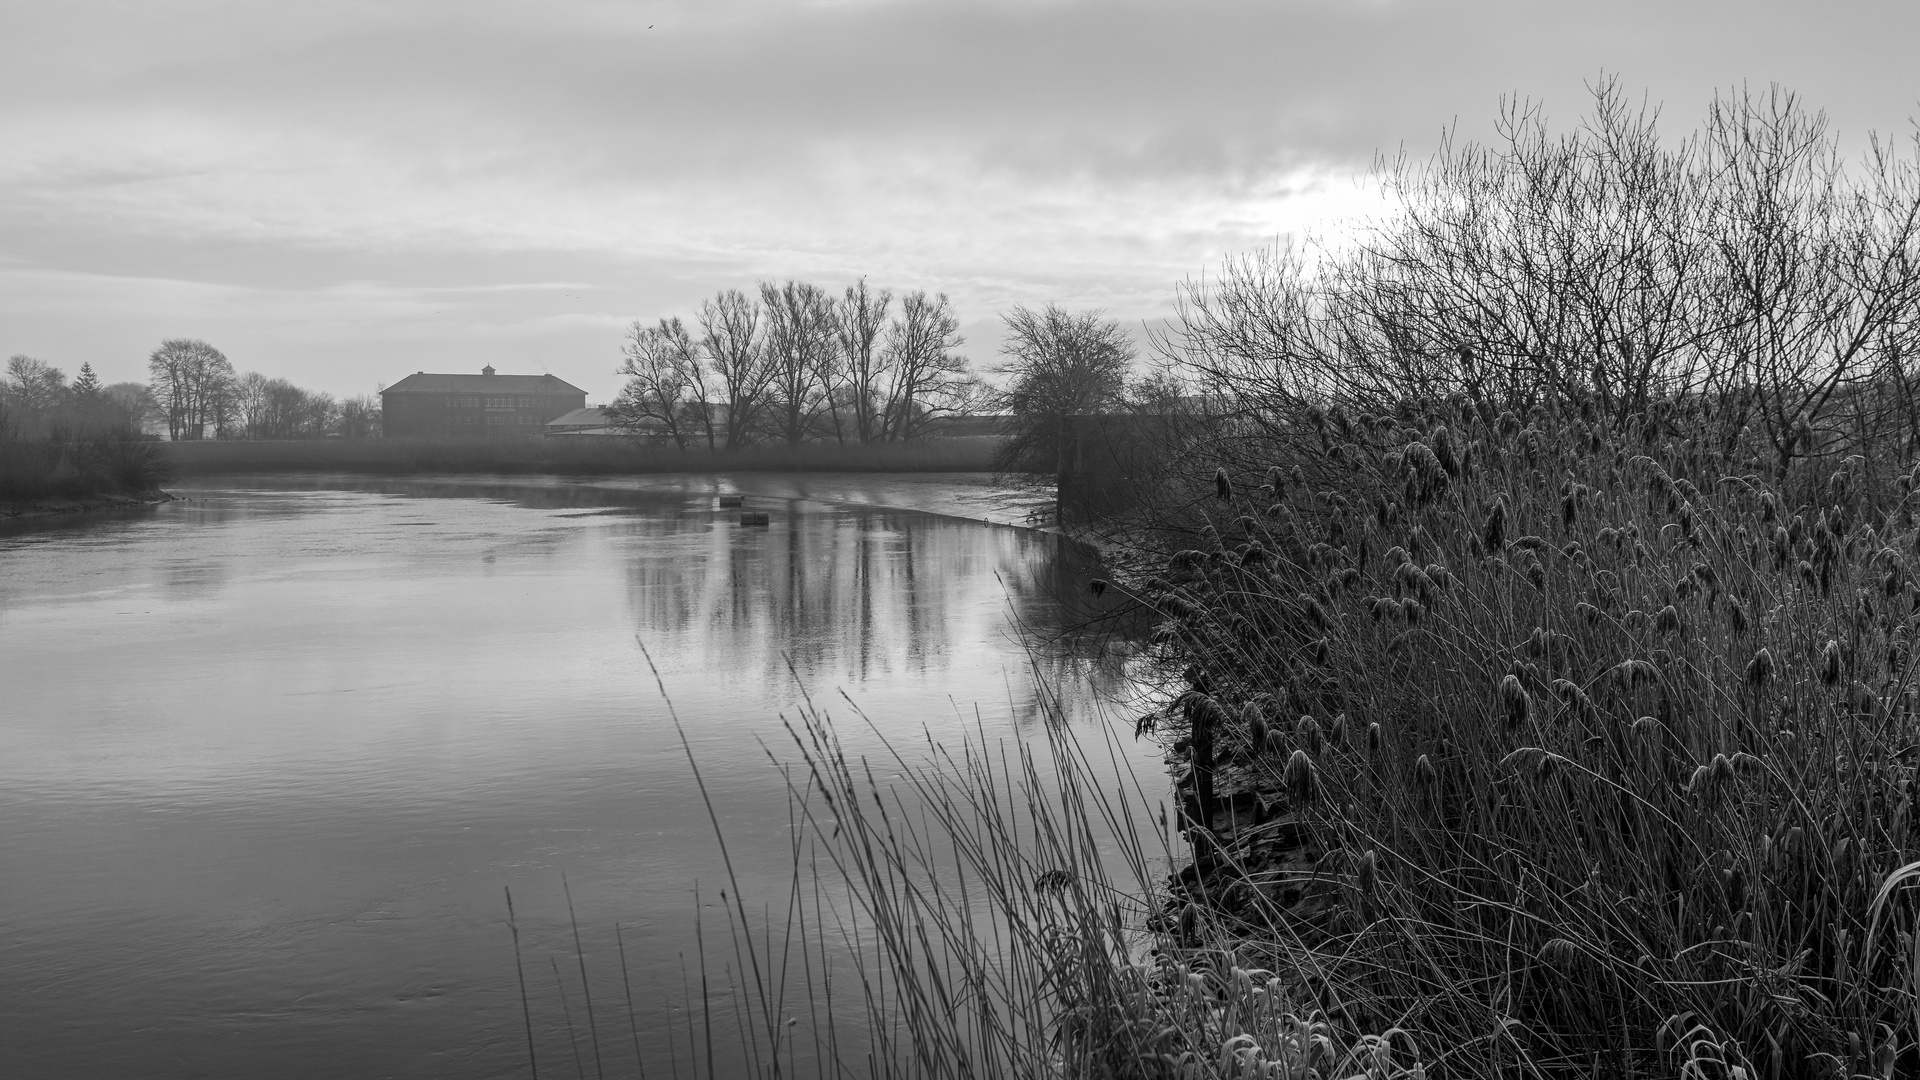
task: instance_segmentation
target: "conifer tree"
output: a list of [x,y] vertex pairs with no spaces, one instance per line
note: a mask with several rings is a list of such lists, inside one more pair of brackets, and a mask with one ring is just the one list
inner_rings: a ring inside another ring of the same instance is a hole
[[82,404],[89,404],[98,400],[102,392],[100,383],[89,363],[83,362],[78,375],[71,385],[70,390],[75,402]]

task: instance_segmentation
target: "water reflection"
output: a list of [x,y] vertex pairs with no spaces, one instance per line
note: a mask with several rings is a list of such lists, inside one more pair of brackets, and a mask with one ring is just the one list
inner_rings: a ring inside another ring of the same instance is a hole
[[[568,874],[597,972],[610,972],[611,924],[623,923],[635,987],[655,1016],[690,938],[692,882],[720,879],[711,832],[639,642],[645,643],[699,758],[751,893],[775,899],[786,882],[786,800],[760,741],[780,745],[779,715],[807,694],[837,710],[843,690],[876,726],[846,731],[855,754],[875,750],[880,732],[910,742],[925,723],[942,739],[978,723],[1005,734],[1038,715],[1020,623],[1053,640],[1075,715],[1097,715],[1089,686],[1123,687],[1123,650],[1103,650],[1085,567],[1048,536],[951,517],[821,501],[826,491],[887,482],[785,477],[750,496],[771,523],[751,528],[716,503],[716,477],[605,481],[203,481],[185,501],[98,526],[21,529],[0,538],[0,994],[8,1076],[520,1075],[523,1045],[500,889],[513,887],[534,964],[572,948],[559,875]],[[551,985],[536,985],[535,1020],[555,1054],[565,1026]],[[949,508],[978,493],[917,482],[911,496]]]

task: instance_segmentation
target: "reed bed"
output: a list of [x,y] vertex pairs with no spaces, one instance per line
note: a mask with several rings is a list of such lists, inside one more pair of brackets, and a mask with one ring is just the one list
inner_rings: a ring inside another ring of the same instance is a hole
[[1920,837],[1915,837],[1915,634],[1920,625],[1920,536],[1913,513],[1920,468],[1854,454],[1764,475],[1758,458],[1702,438],[1711,401],[1659,403],[1619,424],[1563,399],[1520,415],[1459,395],[1365,415],[1315,402],[1264,426],[1263,468],[1220,469],[1185,509],[1191,538],[1119,586],[1160,620],[1151,649],[1179,685],[1168,710],[1146,719],[1171,746],[1194,858],[1155,924],[1187,948],[1229,946],[1243,966],[1270,970],[1293,1009],[1322,1009],[1337,1037],[1389,1028],[1410,1033],[1433,1076],[1881,1077],[1920,1075],[1920,959],[1913,888],[1920,879]]
[[998,437],[966,436],[907,443],[873,444],[804,443],[798,446],[762,445],[729,452],[686,451],[618,438],[479,440],[399,438],[280,441],[188,441],[163,445],[172,467],[181,475],[305,471],[385,473],[445,473],[452,472],[618,474],[664,472],[783,471],[990,471]]

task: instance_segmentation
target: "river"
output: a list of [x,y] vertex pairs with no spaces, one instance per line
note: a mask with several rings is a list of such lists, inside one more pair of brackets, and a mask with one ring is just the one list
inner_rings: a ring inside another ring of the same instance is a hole
[[[0,543],[0,1075],[27,1077],[524,1077],[528,1043],[502,891],[513,890],[543,1072],[572,1072],[559,992],[580,993],[563,879],[581,927],[599,1024],[627,1036],[613,928],[620,925],[649,1074],[667,1076],[668,1020],[681,1005],[700,885],[707,920],[724,871],[668,707],[680,717],[749,895],[777,904],[787,889],[789,801],[774,760],[792,758],[781,723],[809,698],[834,714],[851,750],[885,760],[881,740],[1034,739],[1046,722],[1032,681],[1035,640],[1060,685],[1069,724],[1099,734],[1126,724],[1127,651],[1085,624],[1088,567],[1052,536],[1021,527],[1022,504],[981,477],[759,476],[572,481],[554,478],[197,478],[174,489],[180,501],[120,516],[9,525]],[[1121,765],[1153,778],[1158,760],[1129,733]],[[605,1033],[608,1075],[633,1075],[634,1061]],[[731,494],[769,523],[744,526]]]

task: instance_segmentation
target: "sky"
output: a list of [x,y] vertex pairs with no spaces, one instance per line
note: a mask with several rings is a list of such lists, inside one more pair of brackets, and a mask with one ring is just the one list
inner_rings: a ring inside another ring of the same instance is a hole
[[145,378],[146,356],[166,337],[209,340],[236,364],[340,395],[366,393],[415,371],[554,372],[604,402],[617,391],[621,339],[631,321],[688,316],[714,291],[790,279],[948,293],[978,368],[996,364],[1001,313],[1018,304],[1098,308],[1137,331],[1170,314],[1178,284],[1286,235],[1333,235],[1380,208],[1364,179],[1377,152],[1430,155],[1449,126],[1465,139],[1491,136],[1503,96],[1532,99],[1560,129],[1577,124],[1603,74],[1661,109],[1663,130],[1677,138],[1696,126],[1716,89],[1779,83],[1826,112],[1850,149],[1874,131],[1906,140],[1920,111],[1920,4],[1905,2],[1524,2],[1520,0],[1163,0],[1159,3],[963,0],[635,0],[312,0],[299,4],[235,0],[0,0],[0,356],[26,352],[72,372],[87,361],[106,382]]

